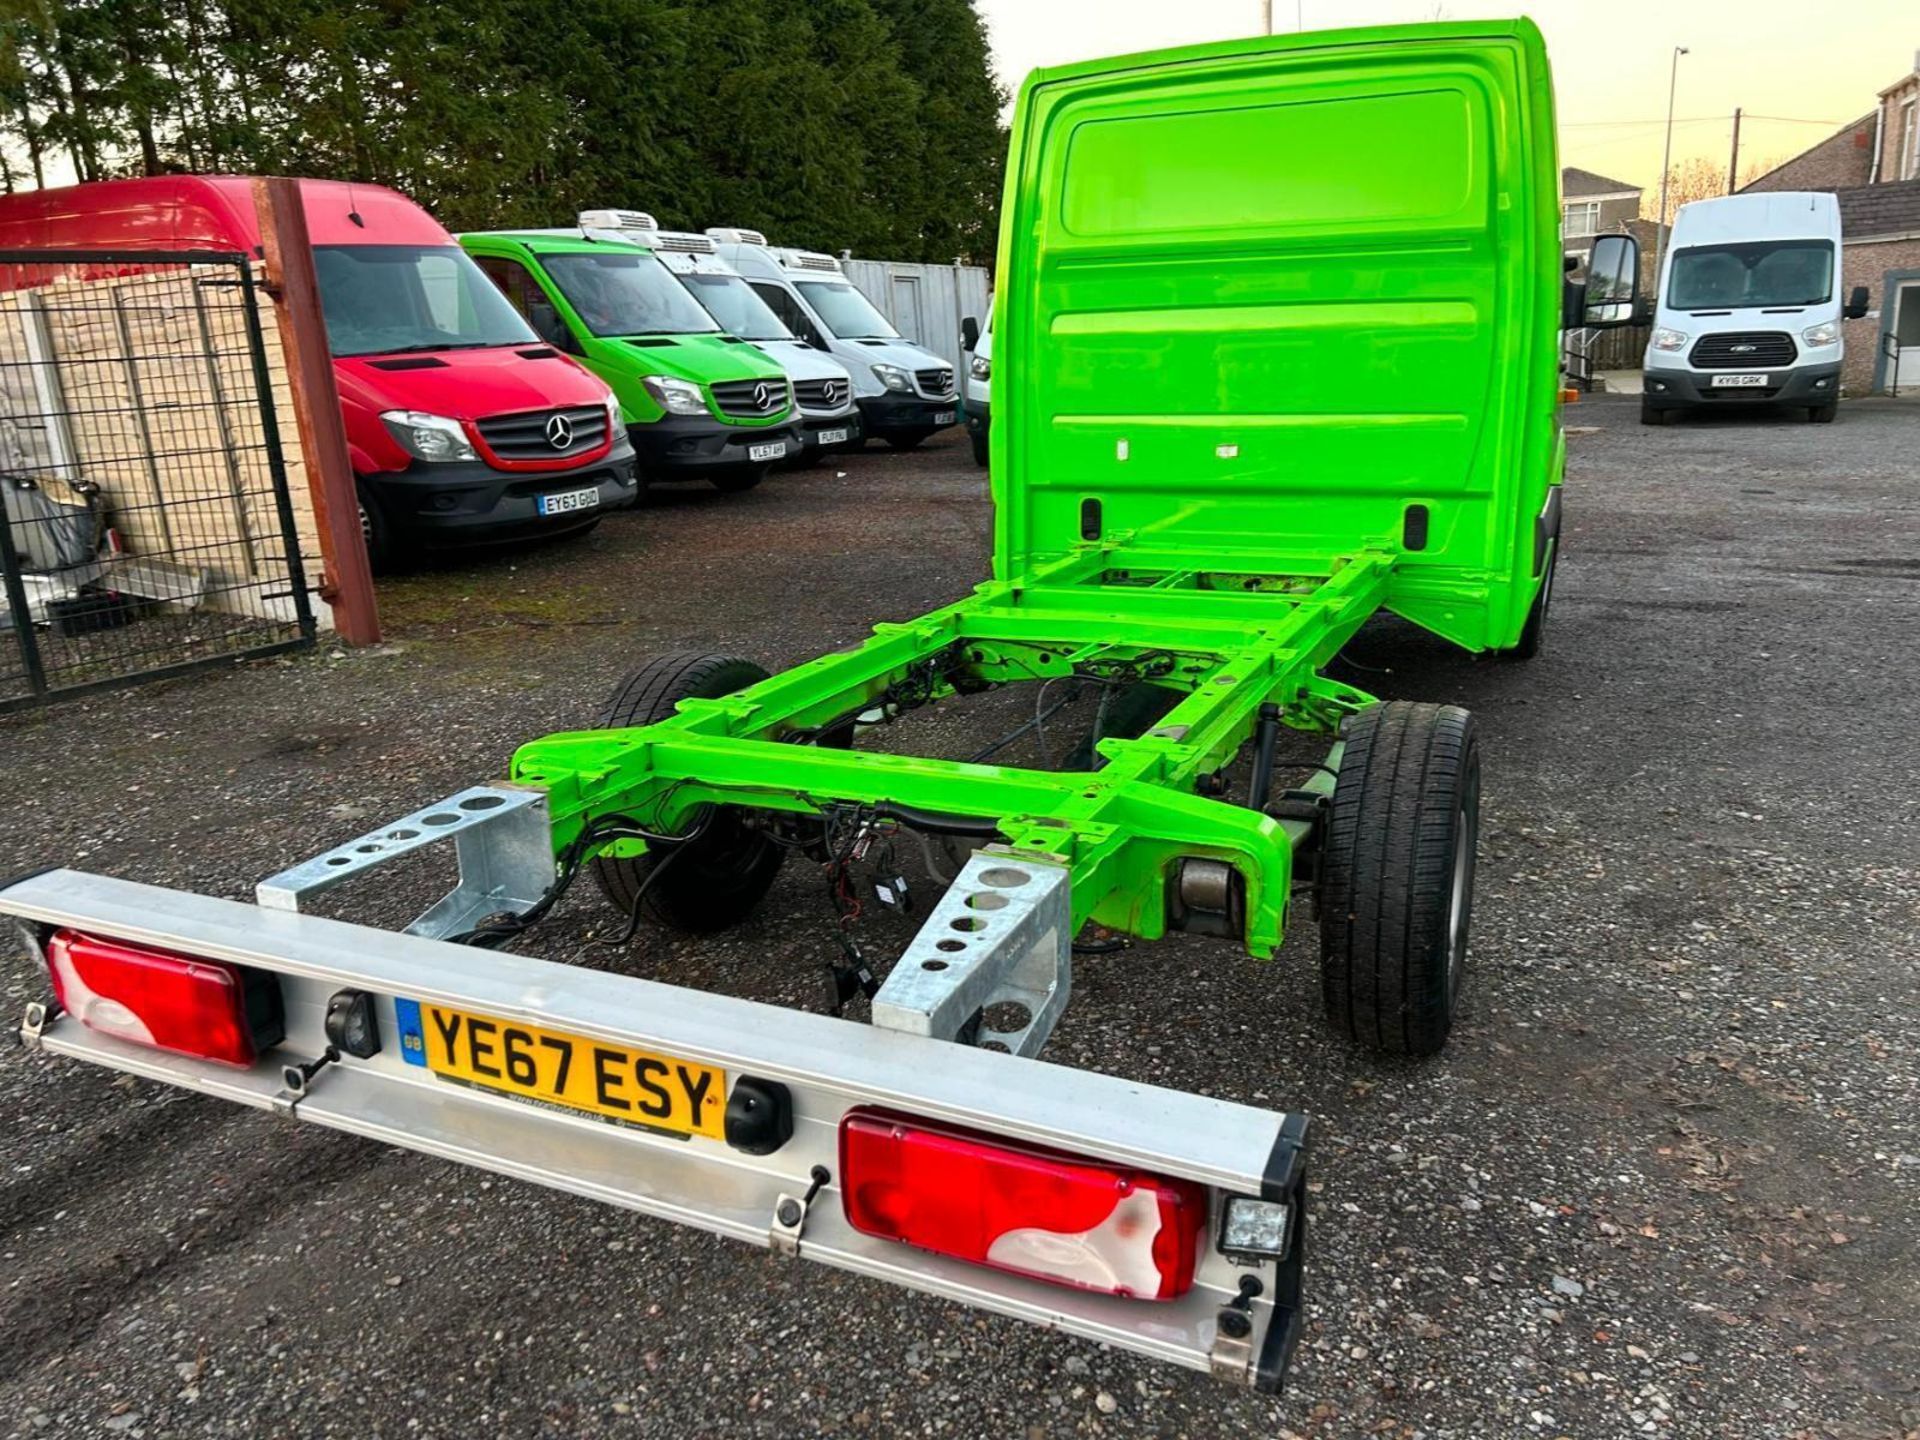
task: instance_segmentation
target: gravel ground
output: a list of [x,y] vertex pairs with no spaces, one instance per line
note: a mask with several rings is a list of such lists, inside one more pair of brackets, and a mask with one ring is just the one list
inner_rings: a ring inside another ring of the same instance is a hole
[[[1920,616],[1920,405],[1855,401],[1835,427],[1739,416],[1644,431],[1627,402],[1583,402],[1549,651],[1530,666],[1473,661],[1390,621],[1351,646],[1352,678],[1384,695],[1467,703],[1481,721],[1487,782],[1471,991],[1449,1050],[1429,1063],[1383,1063],[1334,1040],[1320,1021],[1310,924],[1267,966],[1190,938],[1087,959],[1048,1058],[1317,1116],[1310,1329],[1289,1394],[1278,1400],[749,1248],[66,1062],[0,1048],[0,1420],[14,1435],[517,1436],[793,1434],[1881,1437],[1920,1433],[1919,1137],[1920,733],[1910,683]],[[57,862],[236,897],[267,872],[501,767],[519,740],[587,722],[619,673],[644,653],[692,644],[789,664],[960,594],[984,573],[990,513],[956,431],[917,456],[866,455],[730,497],[688,491],[548,549],[397,580],[382,595],[392,643],[377,651],[260,664],[0,722],[0,873]],[[625,963],[659,979],[789,1003],[818,1004],[825,939],[817,878],[792,865],[750,924],[705,944],[648,933]],[[525,948],[566,958],[611,915],[583,888]],[[353,913],[401,924],[432,880],[409,872]],[[41,986],[22,955],[0,957],[0,1002],[14,1014]]]

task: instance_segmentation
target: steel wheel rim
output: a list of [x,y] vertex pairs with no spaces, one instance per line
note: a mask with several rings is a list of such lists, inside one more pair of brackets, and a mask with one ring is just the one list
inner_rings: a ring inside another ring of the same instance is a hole
[[1456,819],[1455,846],[1448,902],[1447,930],[1448,950],[1446,980],[1449,1011],[1459,990],[1465,960],[1477,839],[1478,799],[1478,777],[1476,773],[1462,797]]

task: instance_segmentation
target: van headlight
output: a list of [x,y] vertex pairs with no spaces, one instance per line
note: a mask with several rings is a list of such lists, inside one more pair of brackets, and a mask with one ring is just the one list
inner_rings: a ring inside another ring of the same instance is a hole
[[910,393],[912,389],[911,379],[906,370],[897,366],[886,364],[873,364],[871,368],[875,376],[888,391]]
[[706,413],[705,399],[700,385],[667,376],[648,376],[642,378],[643,386],[651,397],[668,413],[679,415],[697,415]]
[[608,433],[611,441],[615,446],[628,440],[628,432],[616,398],[609,396],[606,402],[608,421]]
[[1840,330],[1836,323],[1830,321],[1816,324],[1803,329],[1800,337],[1808,347],[1818,348],[1837,344],[1840,339]]
[[403,449],[418,459],[429,462],[471,461],[478,458],[460,422],[452,418],[425,412],[396,410],[381,413],[380,418]]
[[974,356],[971,360],[969,366],[969,372],[972,378],[985,381],[990,379],[991,367],[991,361],[989,357]]
[[1651,343],[1652,347],[1663,352],[1678,352],[1685,348],[1690,337],[1684,332],[1664,327],[1656,327],[1652,332]]

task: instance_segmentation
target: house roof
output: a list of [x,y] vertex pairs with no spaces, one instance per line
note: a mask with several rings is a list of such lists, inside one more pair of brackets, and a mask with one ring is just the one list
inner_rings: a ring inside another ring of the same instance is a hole
[[1644,190],[1642,186],[1618,180],[1584,169],[1569,166],[1561,169],[1562,195],[1568,198],[1606,194],[1630,193],[1639,194]]
[[1835,192],[1841,209],[1843,237],[1850,241],[1893,235],[1920,234],[1920,179],[1841,189]]
[[1802,150],[1753,177],[1739,187],[1739,191],[1746,191],[1759,182],[1841,138],[1858,134],[1872,125],[1876,116],[1877,111],[1869,111],[1864,115],[1840,127]]

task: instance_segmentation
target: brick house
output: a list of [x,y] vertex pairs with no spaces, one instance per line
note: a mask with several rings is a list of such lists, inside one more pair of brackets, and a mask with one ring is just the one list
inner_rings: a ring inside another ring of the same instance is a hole
[[1865,285],[1873,308],[1866,318],[1845,322],[1846,358],[1842,384],[1849,395],[1883,391],[1895,385],[1920,393],[1920,54],[1915,54],[1913,71],[1880,92],[1875,109],[1742,188],[1749,191],[1807,190],[1835,192],[1842,212],[1843,254],[1842,294]]
[[1590,253],[1592,237],[1608,233],[1626,233],[1630,223],[1638,219],[1642,200],[1642,188],[1576,167],[1564,167],[1561,172],[1562,235],[1565,252],[1579,257],[1583,264]]
[[1904,180],[1837,191],[1842,215],[1843,249],[1843,295],[1856,286],[1866,286],[1872,307],[1866,318],[1844,322],[1846,353],[1843,386],[1849,394],[1882,393],[1897,384],[1902,391],[1920,394],[1920,176]]
[[1920,53],[1916,53],[1914,71],[1881,92],[1877,109],[1879,145],[1869,183],[1893,183],[1920,178]]

